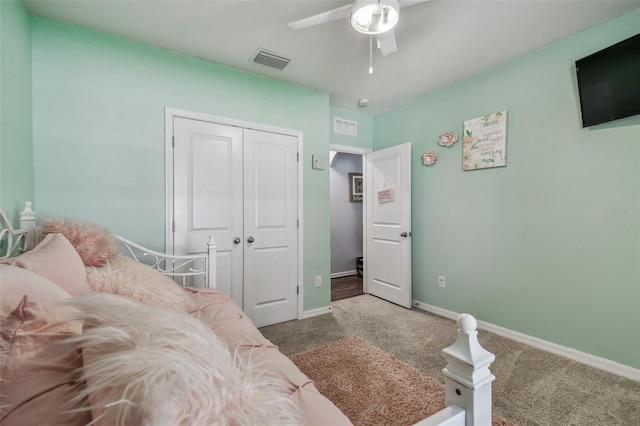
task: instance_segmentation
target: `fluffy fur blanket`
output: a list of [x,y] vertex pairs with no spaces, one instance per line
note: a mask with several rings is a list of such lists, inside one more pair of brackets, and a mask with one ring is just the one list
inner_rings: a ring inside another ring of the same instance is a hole
[[193,307],[189,297],[173,280],[147,265],[138,262],[128,256],[120,255],[108,261],[103,267],[87,267],[87,280],[92,291],[114,294],[130,297],[146,304],[167,308],[177,311],[191,311]]
[[141,304],[127,298],[105,294],[96,293],[71,299],[64,304],[77,308],[78,313],[71,319],[84,321],[83,334],[68,339],[83,350],[84,365],[80,374],[87,384],[77,395],[78,400],[88,398],[96,424],[183,425],[220,425],[295,424],[299,421],[297,410],[290,398],[283,382],[250,362],[245,364],[238,356],[232,358],[226,345],[202,322],[186,314]]

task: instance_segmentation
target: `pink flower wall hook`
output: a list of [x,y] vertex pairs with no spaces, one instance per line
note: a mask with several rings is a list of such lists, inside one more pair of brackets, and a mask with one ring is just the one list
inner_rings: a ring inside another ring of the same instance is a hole
[[449,147],[456,143],[458,140],[458,136],[455,134],[451,132],[445,132],[440,135],[440,137],[438,143],[441,146],[445,147]]
[[430,152],[425,153],[422,157],[424,165],[429,166],[433,165],[437,160],[437,158],[438,158],[436,153],[432,151],[428,151]]

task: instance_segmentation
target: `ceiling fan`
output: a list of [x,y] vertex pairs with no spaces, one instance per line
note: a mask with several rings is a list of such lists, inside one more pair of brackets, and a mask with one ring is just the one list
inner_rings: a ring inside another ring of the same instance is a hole
[[399,18],[400,7],[406,7],[427,1],[427,0],[378,0],[357,0],[354,4],[348,5],[293,22],[287,24],[292,28],[297,30],[338,20],[348,18],[355,30],[371,37],[371,43],[375,35],[377,45],[383,56],[397,51],[394,27],[397,23]]

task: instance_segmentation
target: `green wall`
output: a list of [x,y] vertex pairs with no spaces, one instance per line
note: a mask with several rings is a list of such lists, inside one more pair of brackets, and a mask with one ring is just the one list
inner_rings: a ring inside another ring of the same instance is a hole
[[[374,117],[374,149],[409,141],[413,142],[412,178],[413,182],[413,275],[414,299],[452,311],[472,313],[484,321],[637,368],[640,364],[640,116],[582,129],[573,61],[637,33],[640,26],[640,9],[633,12],[530,53],[504,65],[429,94],[410,104]],[[507,168],[462,172],[462,142],[448,149],[437,146],[438,134],[451,129],[461,137],[463,121],[501,110],[508,110]],[[421,165],[421,154],[434,149],[440,158],[433,167]],[[446,288],[438,287],[438,275],[446,276]]]
[[3,0],[0,4],[0,205],[13,223],[14,226],[18,226],[18,214],[24,207],[24,201],[34,201],[34,180],[32,156],[32,103],[30,14],[23,1]]
[[58,215],[92,221],[106,226],[113,231],[153,248],[164,250],[165,208],[164,107],[170,107],[304,131],[304,143],[301,161],[304,161],[304,310],[330,305],[330,286],[314,287],[314,275],[322,275],[326,284],[330,275],[329,242],[329,184],[328,171],[311,170],[311,154],[328,154],[329,134],[329,94],[254,75],[128,40],[33,15],[32,19],[34,168],[38,214]]

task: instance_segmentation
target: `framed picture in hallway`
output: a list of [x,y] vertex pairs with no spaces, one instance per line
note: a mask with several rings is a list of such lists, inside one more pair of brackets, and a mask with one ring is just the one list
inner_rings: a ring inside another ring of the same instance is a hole
[[349,182],[350,202],[363,202],[363,180],[362,173],[349,173]]

